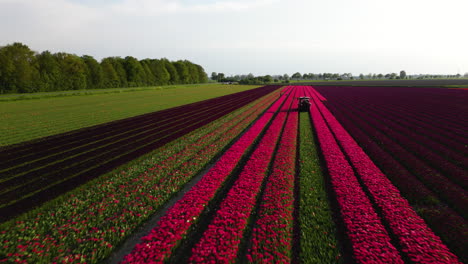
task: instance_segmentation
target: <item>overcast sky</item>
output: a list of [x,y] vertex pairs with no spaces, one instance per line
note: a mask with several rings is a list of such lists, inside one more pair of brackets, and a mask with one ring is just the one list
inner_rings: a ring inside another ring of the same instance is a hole
[[462,74],[468,71],[468,37],[467,0],[319,0],[102,0],[0,0],[0,46],[20,41],[36,51],[62,51],[79,55],[89,54],[99,59],[109,56],[133,56],[140,59],[149,58],[187,59],[204,67],[208,74],[214,71],[223,72],[228,75],[252,73],[256,75],[293,73],[297,71],[304,73],[332,72],[337,73],[386,73],[404,70],[409,74],[423,73]]

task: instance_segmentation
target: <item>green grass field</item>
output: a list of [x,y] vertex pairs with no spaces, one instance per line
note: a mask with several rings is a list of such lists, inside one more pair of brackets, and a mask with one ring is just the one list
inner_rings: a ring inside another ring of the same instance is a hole
[[255,88],[260,86],[242,85],[202,84],[204,85],[189,85],[169,86],[150,88],[138,88],[127,91],[123,89],[82,91],[71,93],[67,92],[45,93],[22,95],[12,95],[0,96],[0,146],[8,145],[65,132],[81,128],[147,113],[203,100],[234,93]]

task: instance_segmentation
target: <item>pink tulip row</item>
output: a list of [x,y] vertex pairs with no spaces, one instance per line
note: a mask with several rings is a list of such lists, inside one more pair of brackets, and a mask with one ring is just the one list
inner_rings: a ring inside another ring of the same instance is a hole
[[352,246],[353,255],[357,263],[404,263],[397,249],[392,245],[390,237],[376,212],[374,210],[371,202],[361,187],[351,167],[322,116],[316,104],[321,102],[315,98],[310,90],[309,95],[313,97],[310,114],[317,133],[318,140],[331,178],[330,180],[339,208],[342,219]]
[[242,170],[233,186],[229,191],[226,197],[222,202],[219,209],[202,237],[192,250],[192,255],[189,260],[192,263],[231,263],[235,261],[237,257],[240,244],[249,219],[254,208],[269,166],[271,160],[287,116],[287,112],[290,108],[294,98],[290,96],[287,100],[274,120]]
[[398,190],[388,179],[375,165],[367,155],[341,125],[314,93],[313,98],[316,105],[328,124],[342,148],[347,155],[358,176],[369,193],[377,207],[381,210],[383,219],[387,222],[401,249],[410,260],[416,263],[459,263],[457,257],[448,250],[448,249],[426,224],[422,218],[418,216],[409,204],[407,200],[403,198]]
[[252,235],[251,248],[247,257],[250,262],[259,263],[291,263],[292,244],[293,232],[292,234],[294,193],[294,182],[296,154],[298,123],[298,117],[297,112],[291,111],[288,116],[286,123],[273,164],[273,168],[267,182],[260,207],[259,215],[256,222]]
[[253,143],[289,95],[288,90],[285,90],[285,92],[254,124],[237,142],[232,145],[216,163],[191,190],[184,195],[160,220],[155,228],[146,236],[142,238],[142,242],[135,247],[131,253],[124,257],[123,263],[147,263],[151,261],[161,262],[168,258],[194,224],[197,223],[198,218],[223,184],[228,178],[248,149]]
[[385,174],[398,188],[401,194],[415,207],[419,208],[418,214],[422,217],[433,231],[442,238],[448,247],[461,258],[466,247],[467,242],[466,231],[466,220],[440,201],[435,193],[430,190],[416,177],[412,174],[399,162],[391,155],[380,146],[377,142],[385,142],[385,136],[383,133],[375,134],[370,126],[366,125],[358,119],[354,119],[357,115],[350,111],[349,107],[341,109],[334,107],[330,109],[338,120],[341,120],[343,125],[347,130],[379,167]]
[[16,220],[0,225],[0,262],[23,261],[29,263],[52,263],[66,260],[70,263],[100,263],[109,255],[111,251],[172,196],[219,152],[271,105],[272,100],[277,98],[280,91],[276,91],[245,108],[240,109],[159,149],[149,156],[141,159],[135,164],[114,173],[105,175],[77,189],[70,195],[48,206],[41,207]]

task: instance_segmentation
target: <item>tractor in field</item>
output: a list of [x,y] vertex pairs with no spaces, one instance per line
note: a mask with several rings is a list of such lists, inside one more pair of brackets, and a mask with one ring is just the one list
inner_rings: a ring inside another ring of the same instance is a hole
[[310,98],[308,97],[299,97],[298,100],[298,108],[300,112],[308,112],[310,108],[311,103],[310,102]]

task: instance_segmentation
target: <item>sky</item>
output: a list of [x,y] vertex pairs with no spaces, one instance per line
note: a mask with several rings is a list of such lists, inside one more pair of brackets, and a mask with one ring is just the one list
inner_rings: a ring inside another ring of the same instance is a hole
[[319,0],[107,0],[0,0],[0,46],[20,41],[36,51],[68,52],[79,55],[90,55],[98,59],[110,56],[132,56],[139,59],[150,58],[187,59],[202,66],[209,75],[213,72],[224,72],[227,76],[252,73],[256,75],[330,72],[361,74],[398,72],[403,69],[409,74],[463,74],[468,72],[468,21],[465,14],[468,9],[468,0]]

